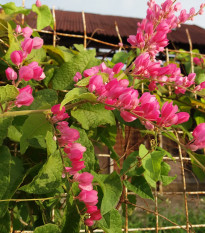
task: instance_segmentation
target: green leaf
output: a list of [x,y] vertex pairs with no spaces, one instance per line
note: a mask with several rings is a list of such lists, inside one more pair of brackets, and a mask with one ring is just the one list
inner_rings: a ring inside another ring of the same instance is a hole
[[87,167],[83,170],[85,170],[89,172],[94,169],[96,162],[96,160],[94,152],[94,148],[92,143],[89,139],[86,133],[86,131],[78,127],[73,126],[70,128],[74,128],[78,130],[80,134],[80,138],[75,142],[77,142],[81,144],[86,147],[86,151],[83,154],[83,160],[85,161],[85,165]]
[[[3,199],[11,199],[14,194],[23,180],[24,173],[23,162],[17,157],[11,156],[10,159],[10,164],[8,168],[7,166],[7,170],[9,170],[10,179],[7,189],[2,198]],[[10,202],[3,202],[1,203],[0,204],[0,217],[1,217],[6,213],[9,203]]]
[[149,169],[150,173],[151,174],[152,174],[152,170],[153,170],[154,176],[153,176],[156,182],[157,180],[158,182],[161,171],[161,163],[163,158],[165,154],[165,152],[163,151],[155,151],[151,153],[152,169],[149,163],[146,163],[145,167]]
[[32,104],[28,107],[22,108],[23,109],[29,109],[33,110],[40,109],[46,109],[50,108],[54,105],[57,104],[58,100],[58,95],[56,91],[51,89],[42,89],[44,90],[40,90],[34,94],[34,100]]
[[12,60],[11,62],[10,56],[13,51],[21,49],[20,48],[19,42],[21,41],[16,41],[16,39],[15,39],[12,27],[9,23],[7,23],[8,27],[8,32],[9,44],[9,48],[6,53],[4,57],[5,60],[8,61],[9,64],[13,65]]
[[38,15],[37,20],[37,29],[39,30],[43,29],[48,26],[51,26],[52,28],[53,21],[53,17],[50,10],[48,6],[44,5],[40,6],[42,7],[37,7],[34,3],[32,6],[32,11],[36,13]]
[[50,223],[48,224],[47,224],[43,226],[38,227],[35,229],[33,233],[52,233],[56,232],[54,233],[59,233],[61,232],[58,226]]
[[96,101],[96,96],[92,93],[87,92],[87,89],[85,88],[75,88],[73,89],[67,93],[64,99],[61,104],[61,107],[65,105],[73,100],[78,99],[82,99],[92,101],[94,101],[92,102]]
[[10,125],[8,129],[8,135],[6,136],[8,136],[10,140],[17,142],[20,142],[20,139],[22,135],[21,133],[15,126],[11,125]]
[[46,138],[45,137],[48,131],[52,131],[52,127],[50,123],[47,120],[44,114],[33,114],[28,117],[24,123],[22,130],[22,136],[20,140],[20,151],[23,155],[27,149],[29,145],[29,139],[32,139],[39,136]]
[[11,2],[4,4],[5,5],[1,4],[0,5],[4,10],[6,14],[23,14],[27,15],[31,12],[30,11],[29,9],[26,9],[22,7],[17,7],[14,2]]
[[80,72],[81,73],[86,69],[90,68],[99,64],[99,60],[95,58],[96,53],[95,50],[86,50],[80,52],[73,57],[72,60],[62,64],[59,69],[58,68],[52,80],[52,85],[55,90],[59,90],[72,89],[75,83],[74,84],[73,77],[75,76],[76,72]]
[[[204,181],[205,179],[205,172],[199,165],[196,161],[195,159],[191,158],[192,166],[193,171],[194,173],[200,181]],[[205,164],[205,155],[201,154],[195,154],[196,159],[202,164]]]
[[81,44],[74,44],[73,46],[80,52],[84,50],[84,46]]
[[80,216],[77,210],[75,201],[73,199],[72,194],[71,196],[70,192],[67,198],[66,205],[66,209],[64,213],[63,222],[63,226],[62,233],[79,233],[80,231]]
[[41,49],[33,49],[29,55],[27,56],[26,60],[29,64],[30,63],[34,61],[40,63],[44,61],[45,61],[46,57],[46,52],[44,48],[39,48]]
[[0,199],[2,199],[6,192],[9,186],[10,178],[10,161],[11,157],[9,149],[5,146],[1,146],[0,149],[0,178],[1,176],[0,183]]
[[105,109],[103,104],[99,104],[93,105],[89,103],[87,103],[80,106],[76,109],[74,109],[71,111],[71,115],[81,124],[83,128],[87,130],[90,128],[95,128],[99,126],[99,125],[103,125],[107,124],[111,125],[115,125],[115,119],[113,113],[110,111]]
[[3,233],[9,233],[11,229],[10,230],[11,226],[10,224],[11,222],[9,211],[7,211],[5,215],[3,216],[5,217],[0,218],[0,232]]
[[197,84],[199,84],[205,81],[205,74],[203,73],[199,74],[199,76],[197,78]]
[[112,62],[116,64],[116,63],[123,62],[121,63],[126,63],[129,56],[129,53],[122,51],[120,52],[115,53],[112,59]]
[[141,157],[142,161],[142,165],[145,170],[145,179],[147,175],[148,176],[153,180],[155,181],[155,182],[159,180],[160,176],[161,168],[161,164],[163,157],[166,153],[167,152],[161,151],[155,151],[150,154],[147,149],[146,149],[144,145],[140,145],[139,152],[139,156]]
[[127,180],[124,181],[125,186],[131,191],[135,193],[141,197],[143,198],[150,199],[154,200],[154,197],[153,197],[151,189],[148,183],[144,177],[142,176],[134,176],[133,178],[132,176],[132,181],[131,183]]
[[135,170],[136,166],[138,165],[138,161],[137,157],[139,154],[139,152],[132,152],[124,161],[123,163],[123,167],[121,171],[120,170],[120,175],[122,175],[128,172],[128,171],[131,172],[134,170]]
[[204,123],[205,121],[205,117],[204,113],[201,112],[197,110],[195,110],[194,116],[195,122],[196,120],[197,125],[201,123]]
[[103,197],[101,205],[101,211],[102,215],[104,215],[115,207],[119,201],[122,191],[122,185],[120,177],[116,172],[114,172],[111,174],[107,176],[108,175],[99,175],[93,172],[92,173],[94,176],[95,182],[96,180],[99,184],[103,192]]
[[58,62],[58,64],[62,65],[65,61],[66,62],[70,61],[73,57],[74,56],[71,52],[71,51],[66,48],[67,47],[59,46],[55,47],[51,45],[44,45],[43,47],[47,52],[50,57],[51,58]]
[[51,155],[56,151],[57,147],[56,142],[53,138],[54,137],[53,133],[52,133],[49,131],[48,131],[45,138],[46,140],[47,150],[47,154],[50,156]]
[[173,160],[174,162],[175,160],[175,158],[170,154],[172,153],[170,153],[166,150],[160,147],[156,147],[157,150],[159,151],[163,151],[165,153],[165,157],[166,156]]
[[0,104],[4,104],[3,103],[11,101],[16,99],[16,98],[19,93],[18,89],[14,86],[12,85],[8,85],[4,86],[0,86]]
[[14,118],[10,117],[5,118],[7,117],[4,117],[0,118],[0,145],[2,145],[3,141],[7,136],[8,130],[8,128],[11,124],[13,119]]
[[60,186],[62,179],[61,180],[62,172],[63,168],[60,154],[57,150],[56,153],[52,154],[47,160],[47,161],[43,166],[39,172],[34,178],[31,183],[20,188],[20,190],[22,190],[29,193],[40,194],[44,194],[54,192]]
[[171,168],[170,169],[170,165],[164,162],[162,162],[161,165],[161,180],[163,185],[165,186],[171,183],[177,176],[175,175],[174,177],[168,176],[168,174]]
[[103,217],[98,223],[99,228],[103,229],[105,233],[122,233],[122,224],[121,215],[119,213],[116,209],[112,209],[112,210],[103,215]]

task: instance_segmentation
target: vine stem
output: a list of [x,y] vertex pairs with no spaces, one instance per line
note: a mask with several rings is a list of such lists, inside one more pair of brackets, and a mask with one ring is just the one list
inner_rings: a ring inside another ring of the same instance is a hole
[[[26,115],[41,113],[47,114],[51,113],[51,109],[41,109],[37,110],[29,110],[17,111],[5,112],[1,114],[0,113],[0,118],[5,117],[12,117]],[[87,100],[84,100],[80,101],[76,103],[67,105],[66,107],[67,111],[69,109],[71,109],[75,107],[84,103],[88,102]]]
[[6,199],[0,200],[0,202],[19,202],[34,201],[44,201],[54,199],[63,198],[61,197],[66,197],[67,195],[68,194],[63,194],[61,195],[52,197],[42,198],[27,199]]

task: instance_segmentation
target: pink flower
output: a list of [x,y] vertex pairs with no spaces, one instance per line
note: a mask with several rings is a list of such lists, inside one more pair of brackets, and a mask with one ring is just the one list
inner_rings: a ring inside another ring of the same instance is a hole
[[19,78],[21,79],[25,79],[23,80],[28,81],[32,79],[34,74],[33,69],[31,67],[27,66],[22,66],[19,71]]
[[201,57],[201,59],[197,57],[194,57],[193,60],[194,64],[198,66],[202,64],[203,62],[204,64],[204,61]]
[[20,34],[22,30],[20,25],[17,25],[15,31],[17,34]]
[[88,89],[90,92],[94,92],[96,89],[96,91],[100,89],[103,84],[103,80],[101,76],[99,75],[95,75],[91,77],[89,81],[89,84]]
[[79,182],[79,187],[81,190],[85,190],[89,191],[93,189],[92,183],[94,176],[91,174],[87,172],[84,172],[80,174],[76,173],[74,176],[75,181]]
[[121,70],[123,68],[124,64],[120,62],[120,63],[115,64],[113,68],[113,72],[116,74],[118,74]]
[[192,151],[196,151],[196,150],[205,148],[205,123],[200,123],[193,131],[192,136],[193,134],[194,140],[193,138],[193,143],[189,145],[189,146]]
[[84,161],[72,161],[72,166],[69,171],[69,172],[71,175],[75,175],[76,173],[84,168],[85,168]]
[[91,218],[91,220],[95,220],[98,221],[102,219],[102,216],[100,210],[98,210],[96,211],[92,213],[91,214],[90,220]]
[[97,206],[85,206],[87,207],[87,211],[86,212],[91,214],[92,213],[96,212],[98,210]]
[[125,120],[123,121],[130,122],[131,122],[137,119],[137,117],[133,115],[129,112],[125,111],[121,111],[120,114],[120,116]]
[[172,125],[175,125],[183,123],[189,120],[189,114],[185,112],[177,113],[176,113],[178,110],[178,108],[176,104],[174,107],[172,102],[165,102],[163,106],[162,105],[161,113],[161,117],[157,119],[157,124],[161,126],[168,127]]
[[21,42],[21,46],[23,50],[24,51],[29,54],[30,54],[33,48],[33,39],[29,38],[25,38],[24,41]]
[[37,62],[36,62],[32,62],[27,66],[33,69],[33,79],[37,81],[43,80],[41,78],[42,72],[43,74],[43,70],[40,66],[39,67]]
[[22,29],[23,36],[26,38],[28,38],[32,35],[33,31],[30,27],[26,27]]
[[8,67],[5,71],[7,79],[10,80],[14,81],[15,80],[17,79],[17,74],[12,68]]
[[88,218],[89,219],[87,219],[84,221],[85,225],[90,226],[92,226],[94,223],[94,221]]
[[65,108],[64,105],[60,111],[60,105],[62,104],[56,104],[58,105],[54,105],[51,109],[51,112],[54,114],[61,114],[65,112]]
[[27,85],[26,87],[19,89],[19,94],[16,99],[15,104],[17,107],[21,107],[22,105],[29,106],[30,106],[34,99],[32,95],[32,90],[31,86]]
[[79,201],[83,202],[87,205],[93,206],[97,204],[98,202],[98,195],[97,197],[98,192],[95,190],[88,191],[86,190],[82,190],[78,196]]
[[81,73],[77,72],[74,77],[73,79],[75,83],[76,82],[77,83],[81,78],[82,80],[82,76]]
[[40,0],[36,0],[36,5],[37,7],[41,7],[41,5],[42,5]]
[[33,49],[40,49],[43,45],[44,42],[43,39],[42,39],[38,37],[34,37],[33,40]]
[[13,52],[12,52],[10,56],[11,60],[13,63],[14,64],[18,66],[22,63],[23,59],[23,56],[22,51],[15,51]]
[[100,67],[97,66],[93,67],[84,71],[83,74],[84,77],[87,77],[95,75],[99,72],[99,68]]

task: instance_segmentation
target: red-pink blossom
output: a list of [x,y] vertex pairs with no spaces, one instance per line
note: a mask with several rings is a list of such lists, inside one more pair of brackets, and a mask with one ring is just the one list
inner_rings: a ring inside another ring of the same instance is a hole
[[22,66],[19,71],[19,78],[24,80],[27,81],[31,80],[33,78],[34,74],[34,73],[32,68],[28,66]]
[[87,219],[84,221],[85,225],[90,226],[92,226],[94,223],[94,221],[88,218],[89,219]]
[[81,78],[82,80],[82,76],[80,72],[77,72],[74,77],[73,79],[75,83],[76,82],[77,83]]
[[32,35],[33,31],[30,27],[26,27],[22,29],[23,36],[26,38],[28,38]]
[[97,197],[98,192],[95,190],[88,191],[86,190],[82,190],[78,196],[78,199],[82,202],[83,202],[87,205],[91,205],[89,206],[96,205],[98,202],[98,195]]
[[39,37],[34,37],[33,40],[33,49],[40,49],[43,45],[44,42],[43,39],[42,39]]
[[196,150],[205,148],[205,123],[200,123],[193,131],[192,136],[193,134],[193,143],[189,145],[189,146],[192,151],[196,151]]
[[88,91],[89,90],[91,92],[98,91],[101,87],[103,84],[103,80],[101,76],[99,75],[95,75],[91,77],[89,81]]
[[33,79],[37,81],[38,81],[42,80],[41,75],[43,74],[43,70],[40,66],[39,67],[37,62],[36,62],[32,62],[27,66],[33,69]]
[[33,39],[32,39],[28,37],[27,39],[27,36],[24,40],[24,41],[21,42],[21,46],[23,50],[24,51],[29,54],[30,54],[33,48]]
[[15,104],[17,107],[21,107],[22,105],[29,106],[30,106],[34,99],[32,95],[32,89],[30,85],[27,85],[26,87],[19,89],[19,94],[16,99]]
[[89,191],[93,189],[92,183],[94,176],[91,174],[87,172],[84,172],[80,174],[78,173],[77,172],[74,176],[74,180],[78,182],[79,182],[79,187],[81,190],[85,190]]
[[113,72],[116,74],[118,74],[120,72],[124,65],[121,61],[120,63],[115,64],[113,68]]
[[17,79],[17,74],[12,68],[8,67],[5,71],[7,79],[10,80],[14,81],[15,80]]
[[[54,114],[61,114],[65,112],[65,107],[63,106],[60,111],[60,108],[61,104],[56,104],[58,105],[54,105],[51,109],[51,112]],[[60,124],[59,122],[58,124]]]
[[36,5],[37,7],[41,7],[41,5],[42,5],[40,0],[36,0]]
[[20,25],[17,25],[15,29],[15,31],[18,35],[19,34],[23,31],[22,30]]
[[10,56],[11,60],[13,63],[14,64],[18,66],[22,63],[23,60],[23,56],[22,51],[13,51]]

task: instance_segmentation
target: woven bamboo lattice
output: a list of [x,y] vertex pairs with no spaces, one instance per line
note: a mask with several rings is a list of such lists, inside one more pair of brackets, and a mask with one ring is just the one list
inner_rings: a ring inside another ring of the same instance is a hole
[[[196,229],[205,228],[205,224],[192,224],[189,219],[189,197],[197,197],[205,195],[205,191],[195,190],[187,190],[187,186],[185,172],[185,166],[191,159],[184,156],[182,149],[180,145],[178,145],[178,156],[174,156],[174,159],[179,162],[181,171],[182,180],[182,184],[183,190],[174,192],[170,191],[157,190],[153,192],[155,198],[154,205],[154,210],[148,207],[144,207],[144,205],[129,203],[127,196],[130,195],[137,195],[130,192],[125,188],[124,189],[125,216],[125,223],[122,231],[127,233],[130,232],[162,232],[161,230],[168,232],[173,229],[183,229],[184,232],[197,232]],[[77,38],[83,39],[82,40],[85,50],[89,41],[93,41],[97,43],[104,44],[108,46],[112,49],[118,50],[125,49],[129,48],[129,46],[121,46],[122,41],[118,27],[116,23],[115,24],[116,32],[118,36],[120,45],[106,42],[96,39],[93,37],[88,37],[86,33],[86,14],[82,11],[82,20],[84,31],[84,35],[77,35],[65,33],[61,33],[56,31],[56,24],[55,9],[54,6],[52,10],[54,21],[54,31],[39,30],[35,30],[41,33],[49,34],[53,34],[53,46],[56,46],[57,36]],[[180,213],[186,215],[186,222],[182,225],[178,224],[178,223],[171,220],[160,213],[159,208],[159,199],[162,196],[175,196],[179,197],[184,203],[184,213]],[[134,206],[137,210],[141,210],[144,214],[144,215],[151,214],[155,217],[155,225],[151,227],[137,228],[129,228],[129,224],[128,207],[130,205]],[[191,60],[191,69],[194,73],[193,55],[201,55],[192,52],[192,44],[190,36],[187,30],[187,35],[190,47],[190,51],[183,51],[166,49],[166,60],[169,64],[169,52],[178,53],[186,53],[190,54]],[[98,154],[99,157],[109,158],[109,154],[107,153]],[[166,220],[167,224],[166,226],[160,226],[160,219]],[[114,170],[113,162],[110,158],[110,171]],[[32,231],[14,231],[14,233],[32,233]],[[165,156],[164,161],[170,161],[171,159]],[[94,232],[103,232],[103,230],[94,230]],[[175,132],[176,137],[178,138],[178,134],[181,132]],[[22,25],[24,22],[24,18],[22,15]],[[23,0],[23,7],[25,4],[25,0]],[[163,141],[161,137],[161,144],[163,144]],[[83,229],[79,232],[85,232]]]

